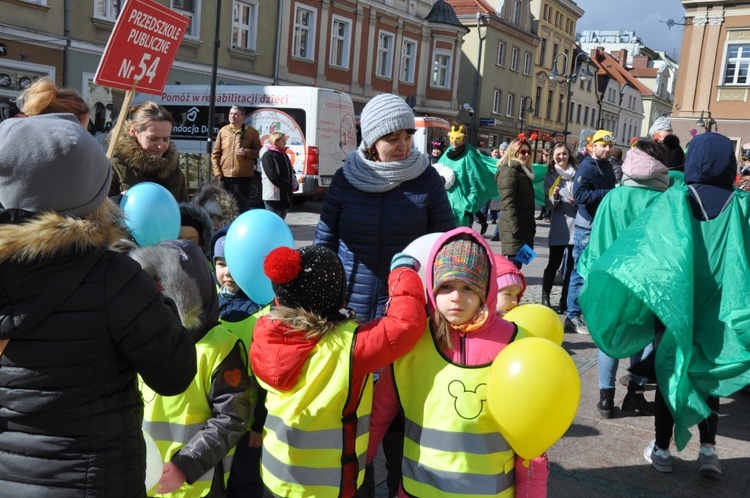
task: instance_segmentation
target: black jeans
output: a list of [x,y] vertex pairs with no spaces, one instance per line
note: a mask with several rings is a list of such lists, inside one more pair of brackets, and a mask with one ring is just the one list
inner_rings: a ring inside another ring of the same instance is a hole
[[573,256],[573,245],[565,246],[550,246],[548,264],[543,273],[542,291],[547,293],[551,292],[554,282],[556,274],[565,256],[566,249],[567,251],[567,260],[565,264],[565,270],[562,290],[560,303],[562,309],[567,309],[567,294],[574,263]]
[[224,177],[222,181],[226,190],[232,190],[243,195],[245,198],[250,199],[250,192],[252,177]]

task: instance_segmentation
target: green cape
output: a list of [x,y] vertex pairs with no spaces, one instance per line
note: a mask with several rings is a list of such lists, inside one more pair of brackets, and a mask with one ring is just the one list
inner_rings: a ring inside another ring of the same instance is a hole
[[618,237],[637,217],[641,213],[663,194],[663,191],[651,190],[637,187],[619,186],[607,194],[598,207],[591,232],[589,244],[581,255],[578,265],[578,272],[585,280],[591,266]]
[[[476,213],[492,199],[499,199],[495,176],[497,169],[498,159],[484,155],[469,144],[466,144],[466,152],[460,159],[452,160],[446,154],[454,149],[450,148],[441,156],[439,162],[455,172],[455,183],[447,192],[457,226],[467,225],[466,213]],[[545,195],[543,187],[543,182],[546,171],[546,165],[533,164],[535,176],[533,182],[535,193],[535,203],[540,206],[545,204]]]
[[699,222],[692,216],[686,187],[675,186],[669,189],[635,220],[589,268],[586,282],[579,300],[595,344],[606,354],[614,358],[625,358],[641,350],[654,339],[654,314],[665,325],[666,331],[657,349],[656,370],[659,385],[675,421],[675,441],[679,451],[685,447],[691,436],[688,428],[704,420],[711,412],[704,399],[708,396],[727,397],[750,382],[750,294],[747,290],[750,286],[750,193],[737,192],[723,213],[713,221]]

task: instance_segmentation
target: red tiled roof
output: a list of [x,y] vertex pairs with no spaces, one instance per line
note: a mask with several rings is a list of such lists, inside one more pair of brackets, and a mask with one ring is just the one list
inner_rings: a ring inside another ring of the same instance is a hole
[[629,70],[621,66],[618,60],[608,53],[602,50],[596,50],[594,55],[591,59],[599,69],[599,74],[603,74],[616,80],[620,85],[627,84],[635,88],[644,95],[653,95],[653,91],[640,82]]
[[478,11],[482,14],[496,14],[496,9],[484,0],[444,0],[451,5],[458,16],[475,15]]
[[658,74],[658,68],[652,67],[646,68],[633,68],[629,71],[636,77],[651,78],[656,78]]

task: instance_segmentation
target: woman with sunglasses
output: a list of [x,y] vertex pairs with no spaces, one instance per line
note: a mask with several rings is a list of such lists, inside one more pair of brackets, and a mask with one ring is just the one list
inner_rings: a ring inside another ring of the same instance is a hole
[[522,264],[514,259],[518,252],[524,244],[532,248],[536,229],[535,218],[535,203],[533,182],[534,176],[531,158],[531,145],[522,133],[518,138],[512,141],[499,163],[495,177],[501,202],[500,214],[498,224],[502,254],[510,260],[520,269]]

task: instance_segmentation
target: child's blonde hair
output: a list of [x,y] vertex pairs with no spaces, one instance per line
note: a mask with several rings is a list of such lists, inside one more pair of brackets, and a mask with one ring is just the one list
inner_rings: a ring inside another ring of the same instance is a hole
[[78,92],[72,89],[58,88],[50,77],[42,77],[21,93],[17,100],[22,113],[28,116],[33,116],[54,113],[72,113],[83,124],[84,120],[89,114],[90,110],[88,105],[82,98]]

